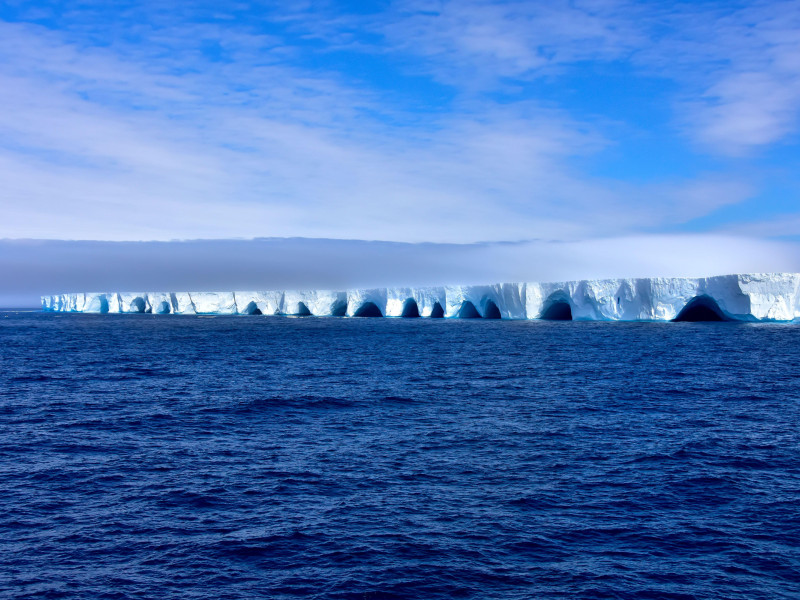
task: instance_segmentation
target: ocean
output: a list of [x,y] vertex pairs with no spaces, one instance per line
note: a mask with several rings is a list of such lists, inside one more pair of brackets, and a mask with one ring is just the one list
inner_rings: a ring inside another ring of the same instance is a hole
[[437,599],[800,599],[800,326],[729,323],[626,323],[230,316],[93,315],[7,311],[0,313],[0,591],[2,598]]

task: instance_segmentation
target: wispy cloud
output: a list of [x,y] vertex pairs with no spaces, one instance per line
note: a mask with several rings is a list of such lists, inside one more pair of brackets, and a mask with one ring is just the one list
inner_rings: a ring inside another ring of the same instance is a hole
[[677,122],[687,125],[684,132],[713,154],[735,155],[779,141],[797,131],[800,101],[800,4],[794,0],[771,2],[656,5],[609,0],[539,3],[472,1],[464,2],[399,2],[394,19],[382,29],[397,50],[426,56],[430,61],[425,68],[441,80],[473,90],[496,91],[500,80],[508,84],[556,74],[580,60],[598,63],[628,60],[642,75],[655,75],[681,84],[684,98],[676,102]]
[[621,1],[535,2],[492,2],[484,0],[425,2],[410,0],[396,3],[392,21],[383,26],[383,31],[399,50],[426,55],[432,59],[431,71],[443,80],[451,82],[495,85],[499,77],[527,78],[548,73],[559,66],[581,60],[614,60],[644,42],[631,13],[639,11],[633,3]]
[[664,16],[674,33],[645,54],[646,58],[657,62],[665,75],[673,77],[685,85],[684,99],[677,104],[687,128],[686,132],[709,152],[725,155],[744,155],[797,134],[800,114],[800,5],[796,0],[777,1],[737,4],[715,4],[685,7]]
[[[597,129],[562,110],[532,101],[464,103],[445,114],[416,114],[413,120],[381,90],[364,88],[333,73],[301,68],[271,55],[292,53],[274,35],[260,36],[205,24],[169,28],[143,27],[148,44],[89,45],[40,26],[0,23],[0,53],[5,59],[0,72],[0,130],[0,161],[9,208],[0,235],[11,237],[64,237],[114,239],[162,239],[195,237],[291,235],[407,240],[464,241],[487,239],[570,238],[617,233],[678,222],[742,198],[743,193],[712,193],[687,203],[685,190],[709,185],[715,177],[637,185],[582,174],[571,162],[574,157],[590,155],[611,143]],[[225,60],[201,60],[196,56],[205,38],[225,47]],[[545,13],[534,16],[564,33],[566,15]],[[577,28],[588,39],[607,30],[588,23]],[[488,52],[503,62],[516,60],[510,54]],[[470,52],[485,53],[473,39]]]
[[[344,14],[333,5],[306,4],[259,12],[248,5],[163,7],[130,4],[116,22],[98,5],[62,17],[68,25],[0,21],[0,175],[3,179],[1,237],[145,239],[294,236],[453,242],[542,238],[568,240],[670,229],[758,195],[758,186],[734,164],[694,165],[695,157],[687,146],[683,167],[648,177],[611,176],[588,166],[615,147],[633,165],[639,160],[591,108],[583,111],[559,105],[557,94],[541,100],[526,85],[547,80],[557,90],[561,75],[581,66],[626,63],[633,71],[680,82],[680,131],[723,157],[786,139],[795,128],[797,55],[795,3],[780,3],[782,17],[770,18],[766,7],[714,12],[705,24],[691,20],[703,10],[689,6],[669,11],[638,3],[608,0],[543,3],[466,1],[462,2],[399,2],[365,15]],[[376,60],[371,70],[349,64]]]

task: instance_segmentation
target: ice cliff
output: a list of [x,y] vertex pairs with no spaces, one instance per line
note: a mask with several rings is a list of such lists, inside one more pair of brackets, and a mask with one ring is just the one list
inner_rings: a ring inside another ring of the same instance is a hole
[[785,322],[800,320],[800,274],[793,273],[727,275],[704,278],[646,278],[587,280],[553,283],[511,283],[488,285],[344,290],[200,292],[68,293],[41,297],[43,310],[60,312],[246,315],[430,317],[625,321],[710,320],[765,321]]

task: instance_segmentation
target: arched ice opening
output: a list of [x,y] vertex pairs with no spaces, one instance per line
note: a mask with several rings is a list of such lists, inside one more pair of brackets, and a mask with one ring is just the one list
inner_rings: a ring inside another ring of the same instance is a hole
[[155,313],[158,314],[170,314],[171,310],[169,303],[166,301],[161,301],[156,308]]
[[439,302],[435,302],[433,306],[431,311],[430,318],[444,318],[445,313],[442,306]]
[[290,314],[290,316],[298,316],[302,317],[307,316],[312,316],[312,313],[304,302],[298,302],[296,308],[296,312]]
[[549,304],[545,310],[541,314],[540,319],[554,321],[571,321],[573,318],[570,304],[564,300],[556,300]]
[[498,307],[494,301],[489,299],[485,302],[484,309],[484,313],[483,318],[488,319],[501,319],[501,313]]
[[129,312],[136,313],[144,313],[146,308],[145,300],[141,297],[135,297],[130,304]]
[[419,309],[417,302],[413,298],[409,298],[404,302],[402,312],[400,316],[403,318],[416,318],[420,317]]
[[464,301],[461,306],[456,316],[461,319],[477,319],[482,317],[471,301]]
[[105,314],[109,312],[109,306],[107,298],[103,296],[99,296],[92,300],[87,312],[96,312],[101,314]]
[[263,315],[262,311],[258,307],[255,301],[250,301],[246,306],[243,311],[244,314],[249,315]]
[[696,297],[689,301],[686,305],[673,320],[677,322],[717,322],[730,320],[722,311],[715,300],[709,296],[705,295],[701,295]]
[[356,317],[384,317],[377,305],[372,302],[366,302],[357,309],[353,316]]

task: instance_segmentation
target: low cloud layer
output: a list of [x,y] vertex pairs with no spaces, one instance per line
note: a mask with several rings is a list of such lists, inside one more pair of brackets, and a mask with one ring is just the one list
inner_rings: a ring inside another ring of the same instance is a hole
[[169,291],[333,288],[486,283],[520,281],[555,281],[588,278],[646,276],[700,276],[744,272],[800,271],[800,248],[797,243],[760,241],[750,238],[680,235],[616,238],[564,243],[540,242],[469,244],[421,244],[315,239],[204,240],[181,242],[89,242],[26,240],[0,240],[0,306],[11,307],[38,306],[40,294],[86,291]]

